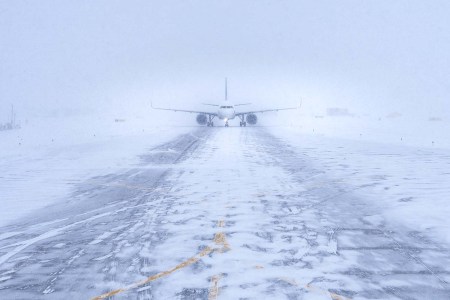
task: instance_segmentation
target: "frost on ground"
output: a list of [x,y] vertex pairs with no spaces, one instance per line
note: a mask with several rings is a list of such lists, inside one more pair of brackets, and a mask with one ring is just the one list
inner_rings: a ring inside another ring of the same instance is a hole
[[450,192],[450,149],[443,149],[427,147],[413,147],[364,141],[342,139],[326,137],[318,135],[298,134],[295,129],[291,128],[283,131],[276,130],[277,136],[293,146],[301,153],[309,158],[312,163],[329,177],[334,178],[343,184],[357,187],[361,185],[367,186],[358,192],[362,197],[383,210],[383,216],[391,222],[395,222],[406,225],[419,233],[431,236],[440,241],[450,244],[450,207],[448,203]]
[[[1,132],[0,163],[0,187],[2,208],[0,212],[0,226],[26,216],[30,211],[43,208],[49,205],[67,201],[67,194],[78,184],[86,178],[116,172],[139,162],[138,155],[157,145],[189,131],[189,128],[175,127],[160,127],[143,124],[114,123],[111,119],[94,122],[90,119],[83,118],[67,119],[62,120],[44,121],[37,120],[20,130]],[[91,127],[79,126],[93,123]]]
[[[443,234],[449,223],[442,212],[435,209],[418,209],[426,194],[438,205],[448,186],[444,172],[449,159],[445,152],[426,152],[427,161],[419,155],[425,151],[409,148],[384,148],[380,145],[345,142],[341,140],[323,139],[276,131],[272,135],[264,128],[200,128],[142,154],[140,164],[79,182],[74,188],[69,205],[49,207],[45,213],[37,211],[29,221],[3,227],[0,243],[0,298],[22,299],[107,298],[114,295],[115,299],[447,299],[450,292],[450,247]],[[407,166],[415,163],[427,170],[427,176],[412,169],[399,167],[405,160]],[[435,181],[434,172],[443,176],[439,181]]]

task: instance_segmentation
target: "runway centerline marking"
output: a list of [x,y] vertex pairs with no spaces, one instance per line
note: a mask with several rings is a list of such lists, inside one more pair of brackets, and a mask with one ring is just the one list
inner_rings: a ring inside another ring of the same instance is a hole
[[211,278],[211,286],[209,290],[208,296],[208,300],[215,300],[218,298],[219,292],[219,282],[222,276],[223,275],[216,275]]
[[202,250],[199,254],[183,262],[171,269],[151,276],[144,280],[135,283],[123,288],[114,290],[96,297],[92,298],[92,300],[98,300],[105,299],[112,296],[123,293],[130,290],[135,289],[141,286],[161,278],[169,275],[177,271],[193,264],[199,261],[203,257],[213,252],[218,249],[207,247]]
[[226,237],[225,233],[221,232],[219,232],[215,234],[214,239],[215,244],[222,247],[216,250],[219,251],[221,253],[225,252],[231,249],[229,244],[227,240],[226,241]]
[[[164,277],[166,277],[179,270],[189,266],[197,262],[207,255],[214,253],[214,252],[223,253],[231,249],[226,239],[226,235],[222,232],[215,233],[215,235],[213,240],[216,246],[221,246],[220,248],[216,247],[206,247],[198,254],[181,263],[169,270],[158,273],[138,282],[132,284],[123,288],[118,289],[108,292],[96,297],[92,298],[92,300],[99,300],[104,299],[129,291],[140,287],[146,284]],[[221,276],[216,274],[211,280],[213,285],[209,293],[216,297],[208,299],[217,299],[219,289],[218,286],[218,282]],[[224,227],[224,221],[218,221],[218,227]]]

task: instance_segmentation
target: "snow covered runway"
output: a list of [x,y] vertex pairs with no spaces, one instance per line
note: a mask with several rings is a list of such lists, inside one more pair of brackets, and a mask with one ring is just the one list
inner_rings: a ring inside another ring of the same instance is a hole
[[0,299],[7,299],[337,299],[447,299],[450,294],[450,256],[449,249],[406,227],[393,226],[381,216],[377,205],[362,198],[359,192],[368,188],[368,184],[346,186],[342,178],[329,178],[324,170],[317,169],[308,157],[260,128],[202,128],[143,154],[141,165],[125,172],[90,179],[80,184],[68,205],[50,207],[45,213],[41,212],[28,222],[4,227],[0,239]]

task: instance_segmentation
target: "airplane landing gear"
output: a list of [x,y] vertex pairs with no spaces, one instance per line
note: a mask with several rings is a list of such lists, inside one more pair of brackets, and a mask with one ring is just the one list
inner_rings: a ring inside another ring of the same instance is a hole
[[228,120],[225,124],[225,127],[229,127],[229,125]]
[[214,121],[213,123],[214,116],[208,115],[209,121],[207,122],[207,126],[210,127],[214,127]]
[[245,120],[245,115],[239,115],[239,117],[241,121],[240,123],[240,127],[245,127],[247,126],[247,122]]

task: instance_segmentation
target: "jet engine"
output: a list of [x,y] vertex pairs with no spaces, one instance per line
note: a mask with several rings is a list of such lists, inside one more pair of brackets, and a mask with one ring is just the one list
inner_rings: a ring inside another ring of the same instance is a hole
[[197,115],[197,116],[196,120],[199,125],[204,125],[206,124],[208,120],[206,115],[204,114],[201,114]]
[[248,114],[246,117],[246,119],[247,123],[251,125],[255,125],[257,123],[258,119],[256,115],[254,114]]

